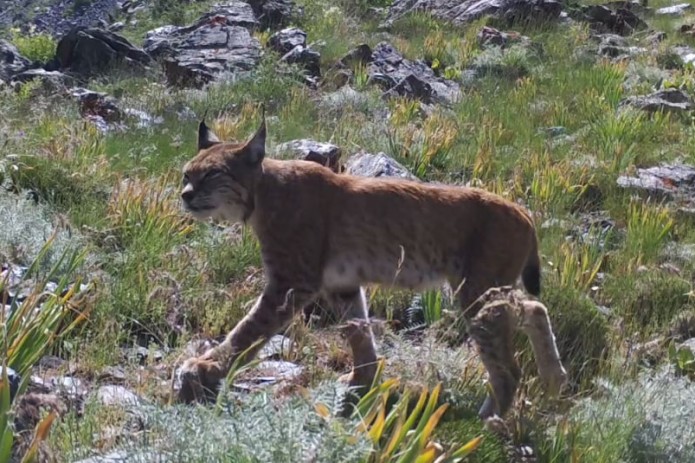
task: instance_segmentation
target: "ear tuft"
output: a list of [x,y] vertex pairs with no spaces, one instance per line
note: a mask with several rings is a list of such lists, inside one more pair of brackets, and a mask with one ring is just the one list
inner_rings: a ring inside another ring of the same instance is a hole
[[219,139],[207,126],[202,119],[199,124],[198,135],[198,149],[201,150],[209,148],[214,145],[220,143]]
[[257,164],[261,162],[265,155],[266,132],[265,109],[264,105],[262,105],[262,118],[260,126],[252,138],[246,143],[244,156],[250,164]]

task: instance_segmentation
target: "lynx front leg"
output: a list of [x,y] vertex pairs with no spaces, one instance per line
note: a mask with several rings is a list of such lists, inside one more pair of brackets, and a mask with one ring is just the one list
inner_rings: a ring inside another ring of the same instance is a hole
[[274,287],[269,285],[246,316],[240,321],[221,344],[209,350],[202,356],[186,360],[181,369],[181,388],[179,392],[179,400],[188,403],[195,401],[207,402],[214,399],[218,392],[221,380],[225,378],[236,359],[245,351],[245,356],[239,361],[243,363],[248,362],[269,338],[276,334],[290,322],[295,312],[311,302],[315,296],[314,292]]

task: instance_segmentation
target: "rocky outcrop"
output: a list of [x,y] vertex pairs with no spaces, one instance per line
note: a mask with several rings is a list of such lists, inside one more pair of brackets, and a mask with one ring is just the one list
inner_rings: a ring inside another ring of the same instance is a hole
[[308,72],[311,77],[320,77],[320,53],[307,46],[306,40],[307,34],[302,30],[295,28],[288,28],[277,32],[270,37],[268,43],[269,47],[282,55],[280,61],[292,64],[298,64]]
[[22,56],[14,45],[7,41],[0,39],[0,83],[9,83],[9,82],[13,76],[27,69],[30,65],[29,60]]
[[666,164],[638,170],[635,175],[622,175],[617,180],[617,184],[621,187],[641,192],[648,196],[653,196],[677,202],[681,211],[691,214],[695,213],[695,166],[684,164]]
[[630,2],[621,2],[618,4],[627,6],[628,8],[622,7],[618,7],[614,9],[605,5],[594,5],[583,7],[573,15],[575,19],[589,23],[590,27],[595,31],[601,33],[613,33],[626,36],[638,31],[646,30],[649,26],[633,11]]
[[648,112],[683,112],[695,110],[695,105],[689,95],[679,89],[673,88],[667,88],[648,95],[638,96],[632,96],[625,99],[621,102],[621,106],[629,105]]
[[301,11],[296,6],[293,0],[249,0],[249,3],[260,23],[260,26],[264,29],[285,27],[295,18],[301,15]]
[[[141,49],[136,47],[123,37],[112,32],[96,28],[85,28],[79,27],[73,29],[58,41],[55,63],[58,69],[86,77],[105,73],[115,66],[123,65],[140,68],[151,61],[149,56]],[[46,70],[54,70],[51,65]]]
[[148,32],[144,45],[144,50],[154,57],[162,60],[168,83],[174,86],[199,88],[217,78],[230,74],[252,70],[260,58],[260,44],[251,34],[250,29],[256,27],[258,23],[250,5],[242,2],[232,2],[215,8],[192,25],[184,27],[168,26],[161,27]]
[[383,26],[390,27],[395,21],[415,12],[427,12],[436,18],[450,22],[457,25],[461,25],[469,23],[483,17],[488,16],[511,23],[519,19],[534,20],[558,19],[562,11],[562,6],[560,2],[553,0],[407,0],[395,0],[391,6]]
[[404,96],[420,100],[426,103],[452,103],[459,100],[461,94],[459,85],[454,81],[438,77],[434,72],[425,62],[420,60],[412,61],[405,58],[390,44],[386,42],[381,42],[373,50],[366,44],[360,45],[338,61],[332,70],[344,73],[344,78],[339,81],[343,84],[349,82],[353,68],[358,64],[367,67],[368,83],[377,85],[383,89],[385,97],[398,96]]

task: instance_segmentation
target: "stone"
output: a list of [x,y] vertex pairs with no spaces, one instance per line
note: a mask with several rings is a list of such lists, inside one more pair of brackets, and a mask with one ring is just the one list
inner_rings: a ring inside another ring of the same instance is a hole
[[258,358],[265,360],[280,359],[286,358],[290,356],[292,352],[297,347],[296,343],[287,337],[282,335],[275,335],[259,350]]
[[640,31],[648,29],[648,25],[630,9],[622,8],[618,8],[615,10],[603,5],[592,5],[581,8],[577,18],[585,22],[589,22],[591,28],[600,33],[614,33],[624,36],[629,35],[636,31]]
[[13,76],[12,81],[12,85],[23,84],[32,81],[41,81],[41,88],[48,94],[58,93],[74,85],[74,79],[71,77],[59,71],[48,71],[42,68],[34,68],[19,73]]
[[76,461],[73,463],[120,463],[143,462],[162,463],[176,460],[172,456],[168,456],[162,452],[146,451],[136,451],[138,452],[121,450],[122,451],[116,451],[100,456],[94,456]]
[[114,98],[109,96],[105,93],[97,92],[81,87],[71,89],[70,94],[78,101],[81,117],[97,116],[103,119],[107,122],[116,122],[121,120],[123,116],[122,110],[118,107]]
[[96,399],[99,403],[105,406],[132,407],[141,405],[142,401],[140,397],[125,387],[118,385],[106,385],[99,387],[95,393]]
[[614,34],[603,34],[598,36],[600,40],[598,48],[598,55],[619,59],[633,56],[648,51],[644,48],[629,46],[624,37]]
[[286,28],[271,35],[268,40],[268,46],[273,50],[283,55],[289,52],[298,46],[306,46],[306,39],[307,35],[303,30],[296,28]]
[[342,154],[342,150],[338,146],[328,143],[323,143],[308,139],[299,139],[287,142],[277,146],[276,151],[279,153],[289,153],[296,158],[315,162],[325,166],[336,172],[340,172],[340,158]]
[[660,8],[654,11],[655,15],[680,16],[682,16],[691,9],[692,9],[692,5],[688,3],[683,3],[674,5]]
[[362,65],[366,66],[372,59],[372,54],[373,52],[371,48],[368,44],[360,44],[345,55],[337,63],[342,67],[352,68],[358,65]]
[[148,65],[151,60],[148,54],[141,49],[136,47],[123,37],[110,31],[94,28],[77,27],[61,38],[57,45],[56,52],[56,59],[58,68],[83,76],[90,76],[104,73],[114,66],[124,64],[136,67]]
[[681,64],[685,65],[686,64],[690,64],[695,62],[695,49],[689,46],[677,46],[672,49],[674,53],[678,56],[681,61]]
[[264,29],[270,29],[282,27],[288,24],[300,14],[300,11],[297,9],[293,0],[250,0],[249,3],[260,23],[260,26]]
[[308,72],[309,76],[314,77],[320,77],[321,73],[320,68],[320,53],[315,50],[299,45],[280,58],[280,61],[290,64],[295,64],[299,65]]
[[346,161],[345,170],[345,174],[367,177],[392,177],[413,180],[418,180],[409,170],[389,156],[382,152],[375,154],[361,152],[352,156]]
[[690,351],[691,354],[695,355],[695,338],[691,338],[677,345],[677,350],[681,350],[682,349]]
[[558,20],[562,9],[562,4],[554,0],[406,0],[394,0],[389,9],[386,19],[381,27],[389,28],[395,21],[413,13],[427,13],[438,19],[450,22],[456,25],[464,25],[486,16],[499,20],[503,20],[508,24],[521,20],[535,20],[539,21]]
[[623,175],[617,178],[617,183],[620,187],[641,192],[650,197],[655,196],[660,199],[666,199],[674,202],[679,206],[679,210],[692,215],[695,211],[695,166],[677,163],[678,164],[665,164],[648,168],[638,168],[635,175]]
[[477,40],[481,47],[497,46],[501,48],[505,48],[515,43],[530,44],[530,39],[516,32],[503,32],[488,26],[483,26],[477,35]]
[[256,66],[260,58],[260,43],[251,34],[249,29],[257,24],[251,8],[249,4],[237,1],[215,8],[190,26],[184,27],[165,26],[149,31],[145,40],[144,49],[154,57],[162,60],[168,84],[172,86],[200,88],[209,82],[227,75],[250,71]]
[[71,397],[79,397],[86,394],[87,390],[82,380],[78,378],[70,376],[58,376],[50,379],[49,384],[56,391],[65,394]]
[[391,45],[385,42],[380,42],[374,49],[367,68],[369,78],[368,83],[379,85],[385,91],[384,96],[398,95],[411,97],[427,103],[453,103],[459,100],[461,96],[459,85],[453,81],[438,77],[430,67],[422,61],[411,61],[405,58]]
[[13,76],[26,70],[30,65],[29,60],[22,56],[14,45],[7,41],[0,39],[0,83],[2,82],[9,83]]
[[666,88],[648,95],[628,97],[621,101],[620,106],[628,105],[649,112],[685,112],[692,111],[695,107],[692,99],[684,91],[674,88]]

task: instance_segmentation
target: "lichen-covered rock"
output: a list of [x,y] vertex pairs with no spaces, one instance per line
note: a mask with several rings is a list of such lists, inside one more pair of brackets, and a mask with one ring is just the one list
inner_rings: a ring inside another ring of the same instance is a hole
[[663,89],[648,95],[638,96],[633,96],[626,98],[621,102],[621,106],[629,105],[648,112],[658,112],[662,111],[669,112],[685,112],[695,110],[695,105],[689,95],[680,89],[672,88]]
[[350,157],[346,162],[345,173],[352,175],[368,177],[395,177],[413,180],[418,179],[405,167],[389,156],[384,153],[371,154],[364,152],[360,152]]
[[27,69],[30,64],[29,60],[22,56],[14,45],[7,41],[0,39],[0,83],[4,82],[8,83],[13,76]]
[[295,158],[315,162],[325,166],[336,172],[340,172],[340,166],[339,162],[343,151],[338,146],[328,143],[319,142],[308,139],[299,139],[290,141],[279,145],[276,149],[278,153],[289,153]]

